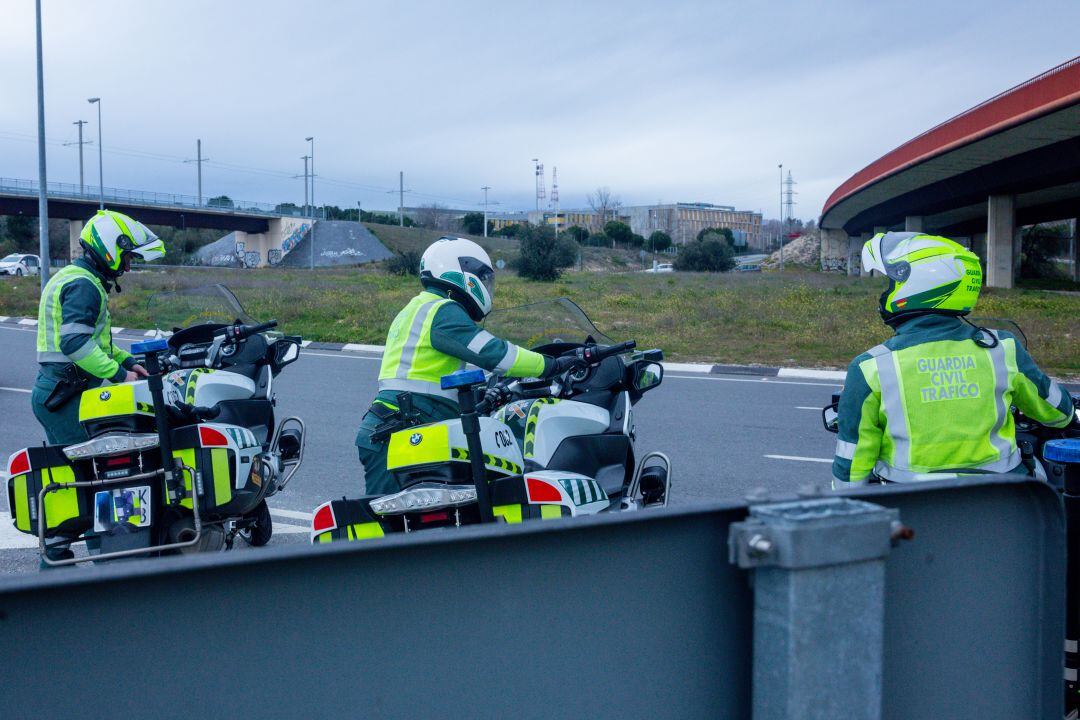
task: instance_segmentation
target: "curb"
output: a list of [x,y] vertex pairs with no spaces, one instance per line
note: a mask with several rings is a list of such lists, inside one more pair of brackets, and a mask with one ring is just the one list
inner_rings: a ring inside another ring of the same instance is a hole
[[[806,368],[785,368],[751,365],[663,362],[665,372],[705,375],[737,375],[766,378],[773,377],[777,378],[828,381],[844,381],[847,372],[841,370]],[[378,356],[383,352],[384,346],[356,343],[338,343],[314,341],[301,341],[304,349],[344,352]],[[155,336],[157,331],[120,328],[113,327],[113,334],[122,338],[135,339]],[[0,316],[0,324],[20,326],[37,326],[37,319]],[[1060,381],[1071,393],[1077,384]]]

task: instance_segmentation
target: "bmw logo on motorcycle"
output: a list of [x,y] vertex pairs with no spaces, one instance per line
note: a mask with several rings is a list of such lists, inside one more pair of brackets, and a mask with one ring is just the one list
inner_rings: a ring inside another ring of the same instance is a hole
[[102,401],[106,401],[110,399],[111,395],[110,391],[104,389],[99,395],[99,399]]
[[409,439],[410,444],[414,446],[418,445],[422,442],[423,438],[422,434],[418,433],[412,433]]

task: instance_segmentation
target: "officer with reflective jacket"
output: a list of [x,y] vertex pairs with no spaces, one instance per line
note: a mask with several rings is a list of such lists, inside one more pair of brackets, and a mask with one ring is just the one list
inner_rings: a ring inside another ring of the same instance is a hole
[[34,415],[44,428],[50,444],[70,445],[88,439],[78,419],[81,390],[99,386],[105,381],[119,383],[145,377],[146,371],[130,354],[113,344],[107,294],[136,256],[147,262],[164,257],[164,245],[158,237],[142,224],[119,212],[100,210],[83,228],[80,238],[83,256],[60,270],[48,281],[40,300],[37,333],[37,358],[40,368],[31,397]]
[[379,391],[372,405],[363,418],[356,439],[360,459],[365,469],[365,485],[367,494],[384,494],[400,489],[387,470],[387,442],[385,438],[371,438],[376,428],[400,416],[398,394],[410,393],[412,409],[417,419],[424,424],[459,416],[456,390],[441,390],[440,379],[469,365],[510,377],[544,377],[563,371],[581,362],[576,358],[550,358],[497,338],[477,325],[493,308],[494,274],[490,258],[484,249],[473,241],[455,237],[442,237],[423,253],[420,266],[420,280],[424,289],[397,315],[388,332],[379,377]]
[[911,232],[879,233],[865,244],[862,254],[863,267],[884,274],[890,281],[878,305],[883,320],[896,331],[892,338],[855,358],[849,367],[839,406],[839,432],[833,464],[834,489],[861,484],[874,477],[894,483],[933,479],[929,473],[955,471],[1003,473],[1023,468],[1010,409],[1013,405],[1031,419],[1052,427],[1065,427],[1075,412],[1069,394],[1039,369],[1023,346],[1009,332],[982,329],[962,320],[973,308],[981,290],[982,272],[977,255],[946,238]]

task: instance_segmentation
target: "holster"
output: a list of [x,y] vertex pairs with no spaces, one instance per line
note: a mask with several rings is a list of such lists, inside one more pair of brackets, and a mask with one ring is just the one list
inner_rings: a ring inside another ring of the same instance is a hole
[[399,409],[394,410],[379,402],[373,403],[369,410],[373,414],[382,422],[374,429],[370,437],[373,443],[381,443],[386,441],[391,434],[400,430],[422,424],[422,420],[414,410],[411,393],[402,393],[397,396]]
[[69,364],[63,370],[60,378],[44,402],[44,406],[49,412],[54,412],[79,395],[89,387],[89,381],[74,364]]

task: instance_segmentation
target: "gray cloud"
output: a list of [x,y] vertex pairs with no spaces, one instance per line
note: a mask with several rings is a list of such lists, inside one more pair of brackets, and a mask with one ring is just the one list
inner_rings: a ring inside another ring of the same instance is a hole
[[[799,181],[798,216],[813,217],[836,185],[876,157],[948,117],[1074,55],[1080,8],[1075,2],[1042,2],[1036,22],[1029,7],[996,1],[927,4],[891,2],[773,3],[675,2],[511,3],[205,2],[44,0],[48,136],[59,143],[74,139],[74,119],[96,120],[86,97],[103,97],[106,185],[194,194],[194,168],[180,161],[193,157],[198,136],[214,162],[204,170],[205,192],[261,201],[300,200],[304,136],[317,136],[318,199],[344,205],[393,208],[398,169],[415,192],[406,202],[477,203],[484,183],[505,208],[532,206],[532,156],[558,168],[563,207],[582,206],[586,192],[605,184],[628,202],[703,200],[777,212],[777,163],[783,161]],[[33,2],[6,0],[0,46],[5,81],[0,112],[0,176],[33,177],[36,167]],[[49,146],[50,180],[77,181],[75,149]],[[89,154],[88,173],[96,177],[96,154]]]

